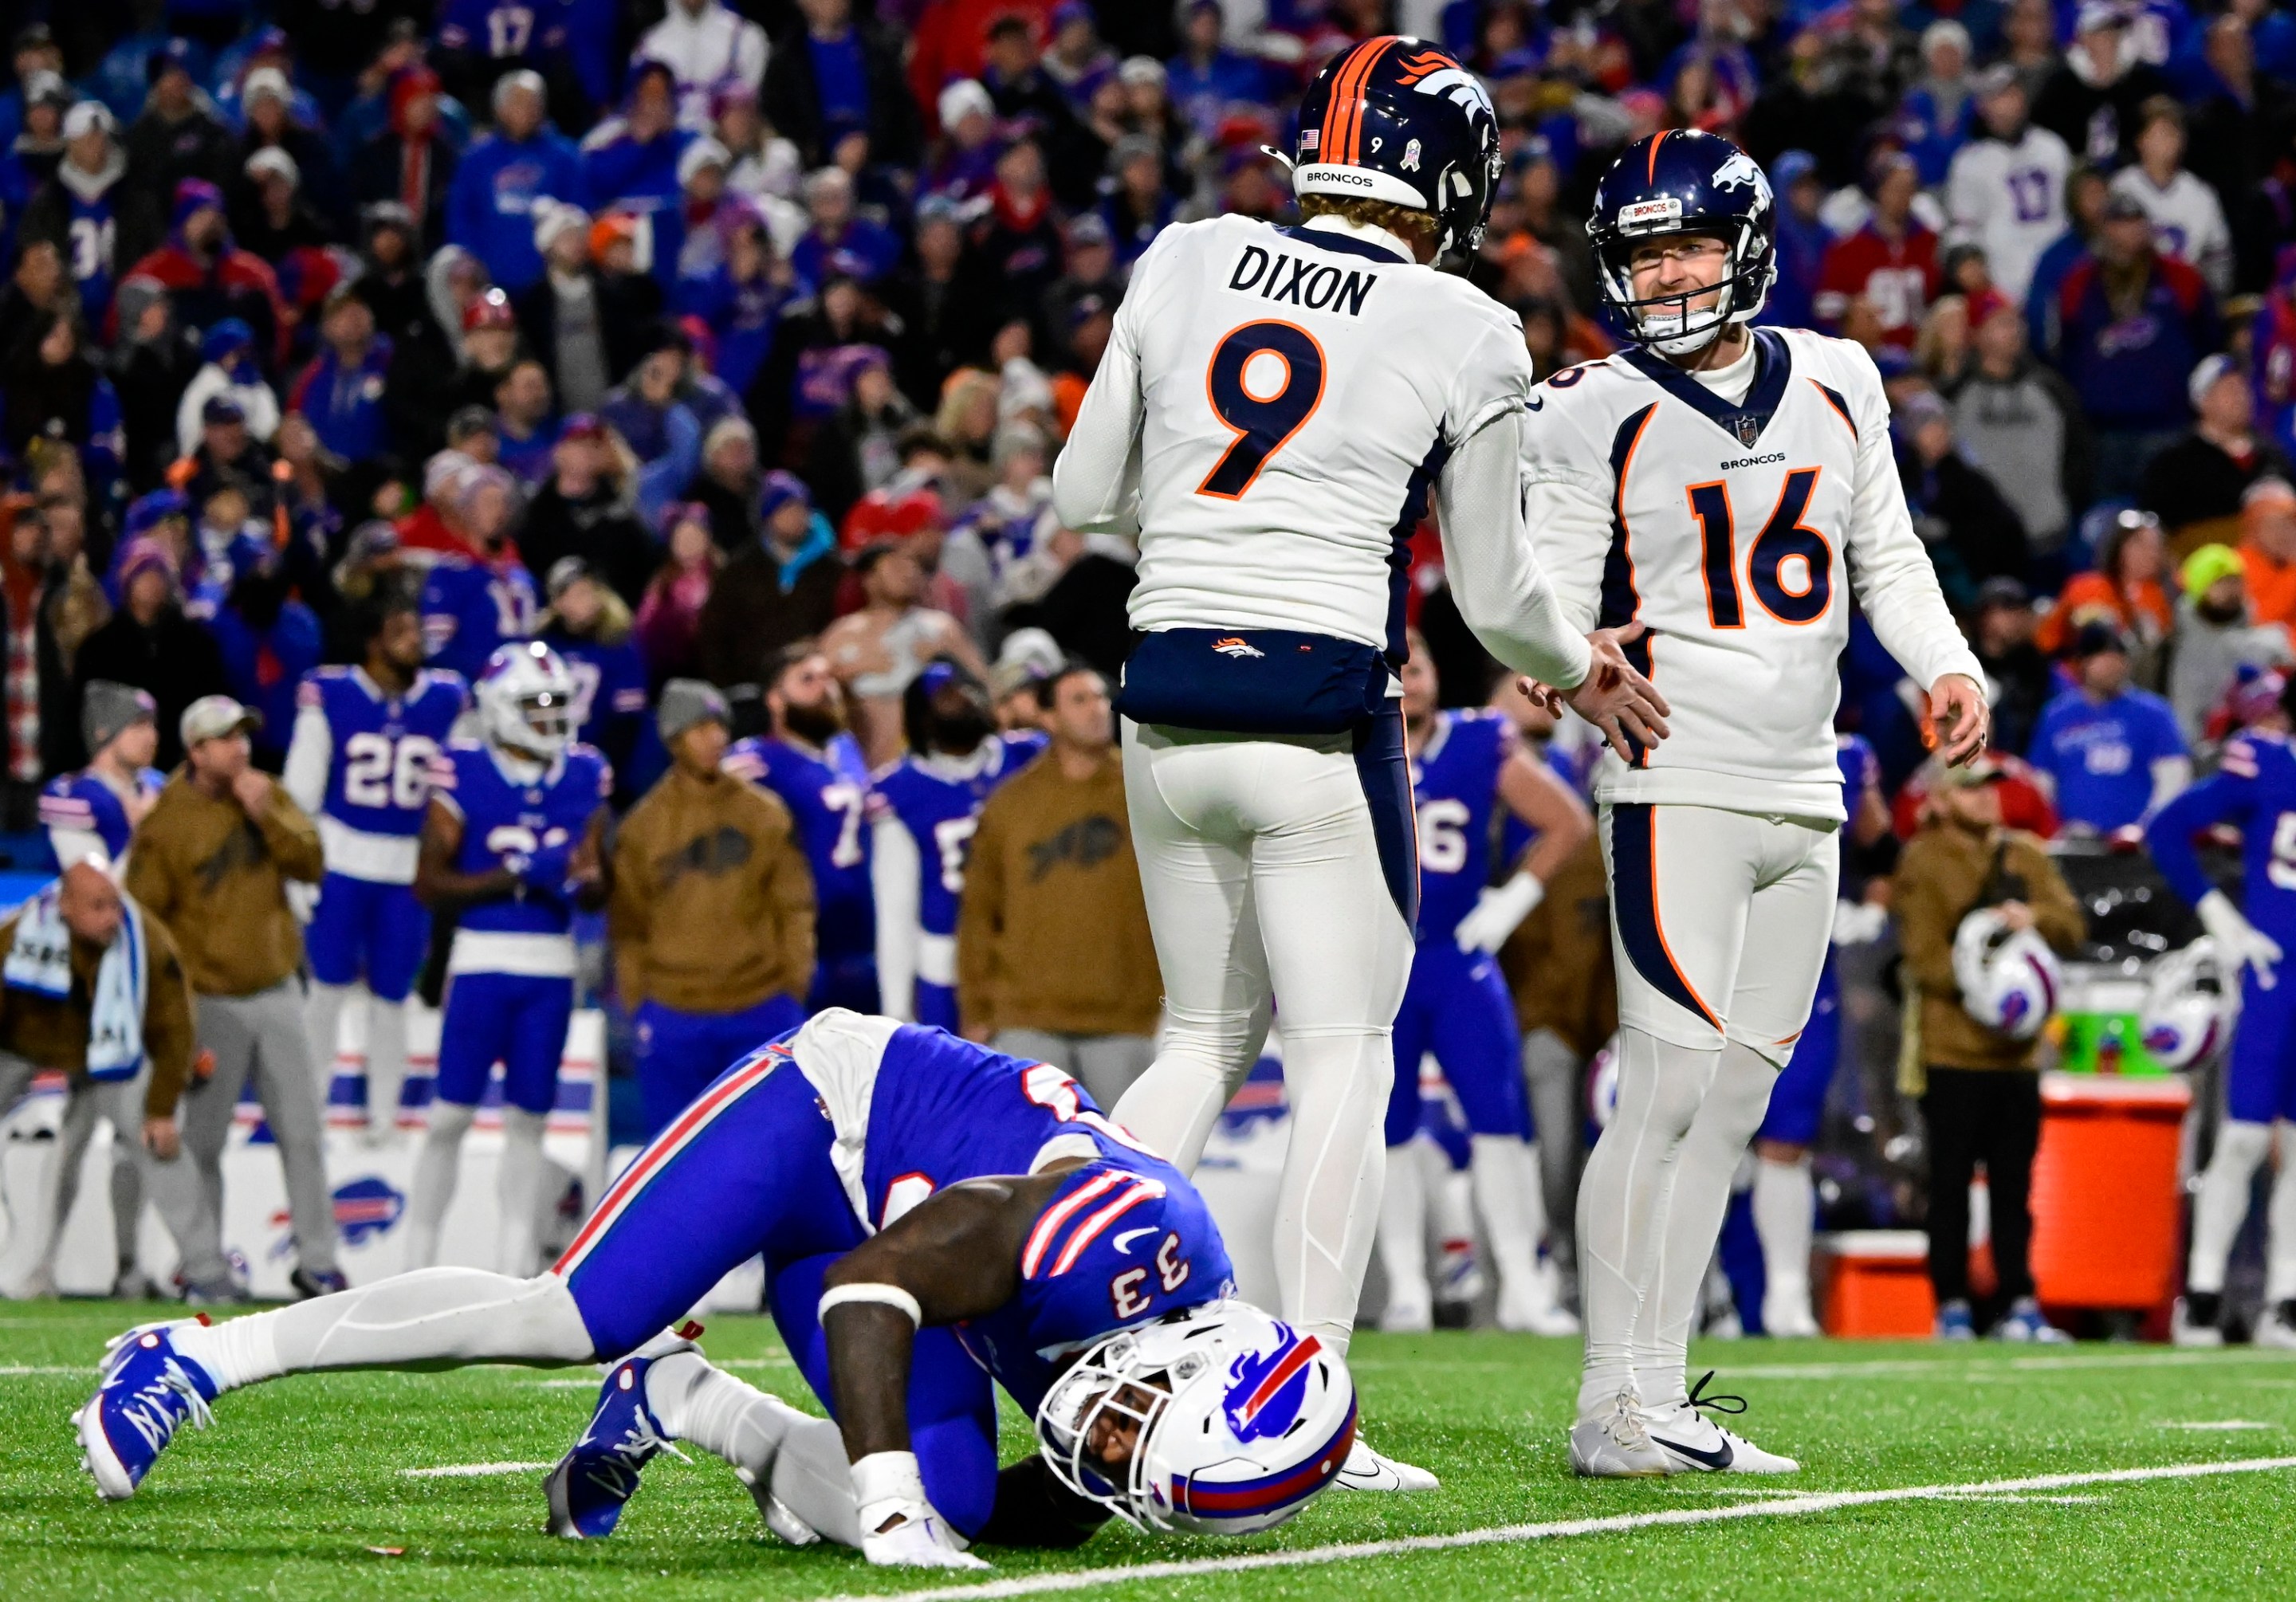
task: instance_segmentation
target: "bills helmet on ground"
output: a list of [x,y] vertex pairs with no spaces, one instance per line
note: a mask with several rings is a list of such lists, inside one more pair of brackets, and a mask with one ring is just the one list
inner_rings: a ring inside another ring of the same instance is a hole
[[2229,1038],[2239,1005],[2238,977],[2223,960],[2213,939],[2204,936],[2160,960],[2152,977],[2141,1012],[2142,1042],[2147,1052],[2166,1067],[2180,1072],[2203,1065]]
[[[1731,324],[1750,321],[1761,311],[1775,276],[1775,207],[1767,177],[1753,159],[1727,139],[1695,130],[1667,130],[1637,141],[1616,159],[1597,187],[1587,225],[1601,298],[1631,339],[1671,356],[1701,350]],[[1684,234],[1709,235],[1722,241],[1727,251],[1727,270],[1717,287],[1637,299],[1629,266],[1636,245],[1653,238]],[[1693,310],[1690,302],[1710,292],[1716,296],[1713,307]]]
[[1472,250],[1480,241],[1500,172],[1501,156],[1496,112],[1480,80],[1439,47],[1423,40],[1386,35],[1366,40],[1325,63],[1301,102],[1292,177],[1295,195],[1378,200],[1434,215],[1439,224],[1438,253]]
[[2062,986],[2062,971],[2054,955],[2033,930],[2011,930],[1997,908],[1981,908],[1965,916],[1957,930],[1953,952],[1954,969],[1964,1011],[1984,1026],[2019,1040],[2032,1038],[2056,1007]]
[[570,669],[559,655],[538,641],[502,645],[491,654],[473,691],[487,739],[500,747],[546,761],[554,760],[570,744],[577,728],[575,715],[577,687]]
[[[1354,1443],[1357,1409],[1352,1380],[1339,1353],[1247,1304],[1223,1299],[1105,1338],[1088,1348],[1046,1396],[1036,1419],[1040,1451],[1060,1482],[1144,1529],[1170,1533],[1236,1535],[1267,1530],[1290,1519],[1335,1479]],[[1092,1450],[1095,1435],[1136,1428],[1131,1458],[1121,1469],[1107,1466]]]

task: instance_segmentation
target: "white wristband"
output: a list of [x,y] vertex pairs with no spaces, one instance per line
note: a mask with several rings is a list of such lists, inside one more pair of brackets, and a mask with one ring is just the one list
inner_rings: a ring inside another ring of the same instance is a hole
[[857,1304],[869,1304],[891,1307],[906,1314],[916,1327],[922,1327],[922,1306],[914,1295],[898,1287],[882,1283],[859,1283],[833,1287],[824,1291],[817,1304],[817,1318],[823,1318],[836,1306]]
[[921,1505],[927,1502],[917,1457],[913,1451],[879,1451],[851,1463],[849,1473],[857,1510],[865,1512],[887,1503]]

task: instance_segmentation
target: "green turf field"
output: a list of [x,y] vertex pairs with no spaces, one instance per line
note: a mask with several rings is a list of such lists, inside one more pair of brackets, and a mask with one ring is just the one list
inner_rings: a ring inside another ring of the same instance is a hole
[[[1569,1475],[1562,1435],[1575,1387],[1576,1344],[1491,1335],[1360,1337],[1354,1356],[1372,1439],[1445,1477],[1442,1492],[1412,1498],[1330,1492],[1281,1533],[1250,1542],[1152,1541],[1114,1526],[1073,1554],[987,1550],[996,1573],[962,1580],[963,1590],[1173,1599],[1387,1595],[1451,1602],[1486,1597],[2296,1597],[2296,1354],[2098,1346],[2070,1351],[1748,1341],[1701,1353],[1751,1405],[1745,1433],[1806,1463],[1790,1481],[1718,1475],[1631,1483],[1581,1483]],[[99,1505],[65,1418],[89,1391],[102,1340],[137,1315],[111,1304],[0,1304],[0,1577],[11,1597],[548,1598],[807,1598],[957,1590],[949,1579],[869,1569],[849,1551],[784,1549],[762,1532],[750,1499],[722,1463],[659,1459],[612,1541],[576,1544],[543,1537],[539,1470],[415,1478],[406,1469],[550,1460],[580,1433],[593,1394],[584,1372],[488,1369],[443,1375],[295,1378],[223,1398],[212,1432],[184,1432],[134,1501]],[[713,1323],[705,1349],[762,1387],[794,1396],[800,1386],[762,1320]],[[1310,1549],[1477,1533],[1477,1544],[1298,1560]],[[1127,1583],[1066,1576],[1160,1561],[1175,1565]],[[1206,1569],[1242,1555],[1250,1567]]]

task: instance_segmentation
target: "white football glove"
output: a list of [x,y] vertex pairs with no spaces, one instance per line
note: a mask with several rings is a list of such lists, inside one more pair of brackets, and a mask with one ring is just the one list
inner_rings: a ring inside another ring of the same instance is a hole
[[1495,952],[1545,898],[1543,882],[1527,872],[1519,873],[1501,885],[1482,889],[1475,906],[1460,920],[1456,931],[1456,944],[1461,952]]
[[925,1497],[916,1458],[912,1452],[878,1452],[864,1458],[851,1466],[864,1555],[869,1563],[881,1566],[984,1570],[992,1565],[964,1550],[964,1540],[949,1527]]
[[2284,953],[2277,942],[2254,927],[2220,890],[2212,890],[2199,902],[2196,911],[2218,947],[2236,967],[2244,965],[2252,970],[2261,989],[2273,989],[2276,983],[2274,969]]

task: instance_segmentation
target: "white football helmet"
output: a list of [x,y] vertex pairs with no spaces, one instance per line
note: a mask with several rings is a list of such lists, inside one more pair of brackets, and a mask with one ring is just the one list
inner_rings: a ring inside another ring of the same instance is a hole
[[575,719],[576,683],[563,659],[543,642],[529,642],[502,645],[493,652],[473,691],[486,737],[495,745],[536,760],[553,763],[572,741],[577,727]]
[[[1287,1521],[1334,1480],[1356,1438],[1357,1402],[1352,1380],[1340,1353],[1250,1305],[1223,1299],[1104,1337],[1062,1375],[1038,1407],[1036,1422],[1040,1451],[1061,1483],[1144,1530],[1199,1534],[1242,1534],[1267,1530]],[[1137,1431],[1128,1464],[1109,1470],[1088,1449],[1103,1426]]]
[[1955,975],[1965,1012],[1988,1028],[2021,1040],[2033,1037],[2056,1007],[2062,982],[2057,958],[2034,931],[2011,931],[1997,909],[1981,908],[1964,917],[1956,934],[1953,956]]
[[2239,1007],[2240,992],[2236,973],[2229,972],[2213,938],[2203,936],[2161,959],[2156,966],[2140,1014],[2143,1045],[2154,1058],[2171,1070],[2183,1071],[2205,1063],[2229,1037]]

